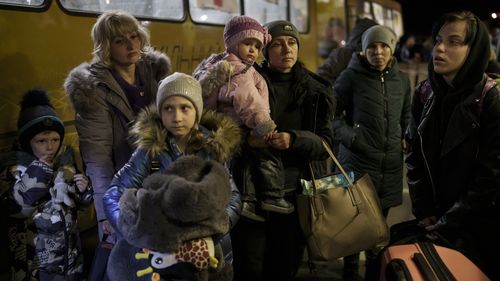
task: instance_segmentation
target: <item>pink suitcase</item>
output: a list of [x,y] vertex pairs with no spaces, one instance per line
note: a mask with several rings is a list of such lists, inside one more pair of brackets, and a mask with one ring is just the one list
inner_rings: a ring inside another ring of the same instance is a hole
[[412,281],[446,281],[450,280],[463,281],[485,281],[490,280],[476,265],[461,253],[455,250],[433,244],[429,242],[419,242],[411,244],[394,245],[385,249],[381,256],[380,281]]

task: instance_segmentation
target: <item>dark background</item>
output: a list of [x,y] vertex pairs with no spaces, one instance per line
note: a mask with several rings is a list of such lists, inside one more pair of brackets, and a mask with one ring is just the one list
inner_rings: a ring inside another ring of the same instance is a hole
[[404,31],[408,33],[412,33],[418,36],[426,36],[431,34],[432,24],[442,13],[458,10],[469,10],[475,14],[487,24],[490,28],[493,26],[500,27],[500,19],[492,20],[490,14],[495,11],[500,16],[500,0],[396,0],[401,4],[403,13]]

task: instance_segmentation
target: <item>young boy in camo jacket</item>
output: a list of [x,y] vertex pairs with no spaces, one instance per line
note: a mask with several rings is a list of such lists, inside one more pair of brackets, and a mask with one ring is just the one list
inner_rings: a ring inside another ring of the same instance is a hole
[[8,228],[11,274],[11,280],[38,280],[42,281],[63,280],[80,280],[83,269],[82,256],[77,226],[77,205],[89,204],[91,200],[91,190],[87,177],[77,172],[71,148],[63,146],[64,126],[50,102],[46,92],[33,89],[25,94],[21,103],[21,109],[18,121],[18,133],[20,150],[15,153],[16,164],[8,169],[11,186],[9,192],[9,224]]

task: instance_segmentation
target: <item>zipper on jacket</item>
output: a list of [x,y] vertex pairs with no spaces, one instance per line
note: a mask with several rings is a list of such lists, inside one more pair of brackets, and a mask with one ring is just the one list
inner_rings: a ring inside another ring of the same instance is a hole
[[432,187],[434,202],[436,202],[437,198],[436,194],[435,187],[432,175],[427,159],[425,155],[423,144],[423,138],[419,129],[417,129],[417,131],[420,141],[420,148],[424,162],[426,171],[429,177],[431,186]]
[[316,99],[315,110],[313,126],[313,133],[317,134],[316,133],[316,129],[317,119],[318,108],[319,100],[319,95],[317,95]]
[[[429,163],[425,155],[424,146],[424,141],[422,135],[421,127],[423,122],[425,121],[430,113],[430,112],[434,107],[434,98],[431,99],[426,101],[426,104],[429,103],[428,107],[427,105],[427,111],[422,111],[422,115],[423,113],[424,115],[423,119],[420,122],[417,128],[417,133],[420,140],[420,151],[422,154],[422,159],[424,160],[425,168],[426,171],[430,181],[432,190],[432,195],[435,203],[437,199],[436,191],[436,187],[434,184],[434,180],[432,177],[431,168],[430,170]],[[424,104],[424,109],[426,109],[426,108]]]
[[[384,76],[384,72],[381,72],[380,76],[382,95],[383,99],[383,103],[384,113],[383,111],[385,122],[386,122],[384,138],[385,138],[382,143],[383,147],[383,154],[382,167],[384,171],[386,169],[387,153],[387,145],[389,138],[389,127],[388,104],[388,100],[385,81]],[[385,185],[385,178],[383,173],[382,176],[382,185]]]
[[61,217],[64,228],[64,239],[65,243],[64,250],[64,268],[63,272],[65,280],[68,281],[69,281],[68,270],[69,265],[68,262],[69,257],[68,256],[69,246],[69,242],[68,231],[66,222],[64,214],[62,210],[58,212]]

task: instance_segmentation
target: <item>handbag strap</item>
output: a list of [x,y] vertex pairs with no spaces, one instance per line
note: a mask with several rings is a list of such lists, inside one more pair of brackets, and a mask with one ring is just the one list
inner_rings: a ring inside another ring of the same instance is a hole
[[[353,191],[354,184],[341,165],[337,158],[336,158],[328,144],[323,140],[322,139],[322,144],[325,149],[329,155],[341,172],[350,185],[347,189],[349,193],[351,198],[352,204],[356,206],[360,204],[359,199],[358,201]],[[316,181],[312,167],[310,162],[309,161],[309,166],[311,173],[312,180],[313,186],[313,194],[316,195],[317,188],[316,183]]]
[[103,233],[101,241],[104,242],[106,242],[109,235],[105,233]]
[[323,140],[322,139],[322,144],[325,149],[336,165],[344,176],[345,178],[348,182],[350,186],[353,186],[354,184],[343,168],[338,160],[335,156],[327,143]]

